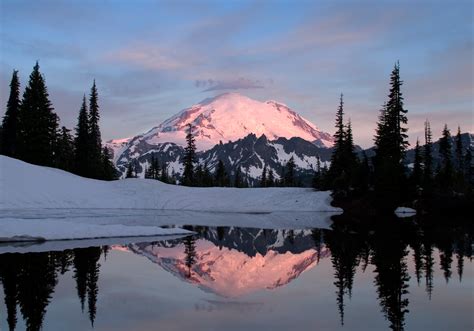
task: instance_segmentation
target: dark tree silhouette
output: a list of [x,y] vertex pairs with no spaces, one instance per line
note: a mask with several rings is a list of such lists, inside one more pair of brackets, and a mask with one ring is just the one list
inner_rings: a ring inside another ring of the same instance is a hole
[[374,159],[375,175],[375,188],[379,202],[379,208],[383,210],[392,210],[403,198],[403,191],[405,183],[405,171],[403,162],[408,144],[407,137],[407,129],[405,126],[407,123],[406,110],[404,109],[402,92],[401,91],[402,82],[400,78],[400,68],[398,62],[392,71],[390,84],[391,86],[387,102],[381,112],[377,126],[375,141],[375,155]]
[[76,173],[82,176],[87,177],[91,174],[90,165],[90,160],[89,153],[90,155],[89,144],[90,140],[89,131],[89,116],[86,102],[86,98],[84,94],[82,105],[80,109],[78,119],[78,123],[75,129],[76,133],[75,140],[75,159]]
[[1,141],[1,145],[0,153],[12,157],[16,157],[17,155],[18,143],[19,115],[21,103],[20,100],[20,84],[18,76],[18,71],[14,69],[10,84],[10,94],[7,103],[6,111],[2,122]]
[[54,113],[43,75],[39,72],[39,65],[37,62],[30,76],[28,84],[25,89],[19,115],[19,130],[18,134],[19,142],[19,157],[23,160],[27,162],[39,165],[50,166],[54,166],[54,153],[56,141],[59,117]]
[[186,138],[187,145],[185,149],[184,162],[184,168],[182,180],[182,185],[189,186],[193,186],[195,183],[194,165],[196,153],[195,139],[193,133],[193,129],[192,124],[188,124],[188,128]]

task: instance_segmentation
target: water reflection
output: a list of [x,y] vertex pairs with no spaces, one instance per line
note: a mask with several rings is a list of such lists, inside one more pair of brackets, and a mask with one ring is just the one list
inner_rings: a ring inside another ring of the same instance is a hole
[[232,227],[219,227],[215,228],[186,226],[187,229],[197,232],[198,236],[191,236],[181,240],[164,241],[155,243],[142,243],[125,246],[131,251],[137,254],[145,256],[150,260],[184,281],[195,285],[207,292],[211,292],[223,297],[235,298],[265,289],[273,289],[287,284],[298,277],[303,272],[315,266],[323,251],[327,253],[320,242],[318,251],[315,247],[313,236],[314,230],[285,230],[247,229]]
[[15,330],[17,322],[17,305],[25,322],[26,330],[41,330],[43,323],[44,317],[58,281],[58,276],[66,273],[69,269],[73,267],[77,292],[83,311],[86,299],[89,317],[92,326],[95,320],[99,273],[100,265],[98,261],[104,250],[100,247],[87,248],[68,250],[60,252],[31,253],[21,254],[0,254],[0,279],[3,285],[5,305],[7,309],[7,321],[9,330]]
[[345,311],[358,284],[353,283],[356,275],[364,272],[369,267],[375,274],[369,278],[373,283],[381,312],[392,330],[404,330],[412,298],[413,286],[422,287],[430,301],[434,291],[435,261],[439,260],[439,268],[446,283],[455,280],[462,283],[466,261],[472,261],[472,228],[468,226],[442,226],[426,223],[418,224],[405,221],[387,221],[369,230],[362,230],[339,218],[329,230],[323,229],[287,230],[192,226],[185,227],[198,233],[185,238],[150,243],[146,242],[126,245],[83,248],[54,252],[16,254],[0,254],[0,275],[4,296],[1,318],[6,322],[10,330],[16,330],[20,313],[27,330],[41,330],[46,313],[59,279],[72,276],[75,286],[71,291],[76,295],[83,313],[88,315],[91,327],[101,312],[98,303],[100,271],[110,250],[125,250],[144,257],[182,281],[218,296],[206,299],[195,305],[197,311],[215,312],[224,310],[235,311],[255,310],[263,304],[244,300],[253,293],[262,292],[270,294],[276,289],[295,281],[305,272],[317,267],[323,260],[331,263],[333,278],[334,310],[339,312],[340,325],[345,325]]

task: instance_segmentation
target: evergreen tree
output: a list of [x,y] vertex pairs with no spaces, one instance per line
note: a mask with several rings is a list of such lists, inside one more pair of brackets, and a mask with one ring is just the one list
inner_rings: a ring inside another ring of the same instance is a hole
[[423,192],[425,196],[430,195],[433,187],[432,180],[433,182],[433,153],[432,138],[432,134],[430,126],[430,123],[427,119],[425,122],[425,130],[424,128],[425,136],[425,142],[423,150],[423,159],[424,163],[423,176]]
[[56,147],[56,167],[57,167],[66,171],[72,172],[74,169],[74,141],[70,133],[70,130],[63,126],[60,131],[58,135],[58,139]]
[[136,175],[133,164],[131,163],[133,162],[129,162],[127,168],[126,177],[124,178],[135,178],[136,176]]
[[344,143],[344,156],[345,166],[347,170],[348,168],[348,173],[352,173],[356,166],[358,161],[356,153],[353,139],[352,128],[351,120],[349,119],[348,123],[346,126],[345,136]]
[[19,129],[18,133],[19,141],[19,157],[27,162],[40,165],[53,166],[55,157],[54,153],[57,135],[59,117],[54,113],[45,82],[44,78],[39,70],[39,65],[37,61],[29,78],[28,84],[25,89],[19,115]]
[[474,184],[474,167],[472,161],[472,154],[470,149],[467,149],[466,153],[464,157],[464,170],[465,178],[467,185],[469,189],[473,189],[472,188]]
[[275,181],[273,169],[270,168],[268,175],[268,177],[266,183],[267,187],[274,187],[275,185]]
[[420,187],[422,182],[423,169],[422,168],[422,157],[421,148],[419,144],[419,140],[417,138],[415,149],[414,163],[413,170],[411,176],[411,181],[414,188],[416,189]]
[[336,131],[334,135],[334,143],[333,152],[331,158],[330,176],[334,179],[340,176],[343,171],[345,167],[344,160],[344,156],[346,148],[345,140],[346,136],[344,122],[343,93],[340,96],[340,103],[336,115],[336,124],[335,122]]
[[104,146],[102,153],[102,174],[101,178],[105,180],[113,180],[117,179],[117,172],[115,167],[111,159],[110,153],[107,147]]
[[240,167],[238,167],[235,174],[234,180],[234,184],[233,186],[237,188],[242,188],[244,186],[242,178],[241,170]]
[[91,172],[90,176],[94,178],[101,179],[102,161],[102,146],[101,135],[99,125],[99,121],[100,117],[99,112],[98,97],[98,93],[95,81],[94,79],[89,98],[89,115],[88,119],[89,139],[89,154],[90,160]]
[[295,173],[296,165],[294,161],[294,157],[292,156],[287,163],[285,167],[285,173],[283,181],[283,185],[291,187],[296,186],[296,182]]
[[160,168],[162,169],[160,179],[163,183],[168,183],[170,182],[168,174],[168,171],[166,163],[163,163],[162,167]]
[[374,159],[375,175],[375,187],[377,195],[381,202],[380,207],[390,209],[402,200],[405,179],[405,170],[403,162],[408,143],[407,138],[407,129],[405,126],[407,123],[406,110],[404,109],[401,88],[403,82],[400,80],[399,67],[398,63],[395,65],[391,75],[391,86],[388,101],[382,109],[377,126],[375,141],[375,155]]
[[18,139],[18,133],[19,125],[18,123],[21,104],[20,99],[20,84],[18,76],[18,71],[14,69],[12,76],[10,87],[10,93],[5,114],[2,121],[1,140],[1,154],[13,157],[17,157]]
[[145,172],[145,178],[149,179],[153,179],[157,180],[160,179],[160,171],[161,171],[158,160],[155,156],[155,153],[153,153],[151,159],[150,164],[148,168]]
[[195,181],[194,186],[196,186],[200,187],[204,186],[203,183],[203,174],[204,176],[203,168],[201,164],[198,164],[195,169]]
[[267,168],[266,164],[265,164],[263,169],[261,178],[260,183],[260,187],[267,187]]
[[215,185],[219,187],[225,187],[229,186],[229,181],[227,173],[225,169],[224,162],[223,164],[222,160],[219,160],[215,171]]
[[462,139],[461,132],[459,125],[458,128],[455,140],[455,145],[456,165],[456,170],[461,174],[463,173],[464,163],[463,157],[464,158]]
[[206,187],[210,187],[214,185],[213,180],[213,178],[210,172],[207,162],[205,162],[203,168],[203,186]]
[[82,105],[80,109],[78,119],[78,123],[75,129],[76,135],[74,143],[75,147],[75,171],[78,175],[86,177],[90,176],[90,168],[89,164],[90,160],[89,156],[90,152],[89,145],[90,140],[89,129],[89,118],[85,95],[84,94]]
[[442,136],[439,141],[439,153],[441,160],[440,168],[437,175],[437,179],[439,187],[443,190],[445,190],[452,187],[453,181],[452,153],[451,148],[451,137],[450,132],[446,124],[443,129]]
[[194,165],[196,152],[195,139],[192,132],[193,128],[191,124],[188,124],[188,129],[187,133],[186,138],[187,145],[185,149],[184,162],[184,168],[182,181],[182,185],[189,186],[194,186]]

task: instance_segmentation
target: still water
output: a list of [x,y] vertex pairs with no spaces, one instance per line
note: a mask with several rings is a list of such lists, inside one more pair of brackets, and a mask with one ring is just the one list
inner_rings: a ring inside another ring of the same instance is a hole
[[154,242],[139,242],[36,253],[9,253],[0,255],[0,330],[269,330],[472,330],[473,294],[472,227],[418,226],[404,220],[381,229],[359,232],[345,226],[333,225],[331,229],[264,229],[229,227],[186,226],[198,233],[193,236]]

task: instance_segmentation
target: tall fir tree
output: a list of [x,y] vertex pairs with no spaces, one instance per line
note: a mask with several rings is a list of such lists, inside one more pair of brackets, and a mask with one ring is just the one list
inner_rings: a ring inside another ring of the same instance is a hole
[[17,156],[18,143],[19,115],[21,103],[20,100],[20,84],[18,76],[18,71],[14,69],[10,85],[10,94],[7,103],[6,111],[2,121],[1,142],[1,154],[13,157]]
[[193,129],[192,124],[188,124],[187,134],[186,135],[186,139],[187,145],[185,149],[184,162],[184,168],[182,180],[182,185],[189,186],[194,186],[194,166],[196,151],[195,139],[193,133]]
[[75,147],[75,172],[81,176],[88,177],[91,175],[90,164],[90,144],[89,115],[86,102],[86,98],[84,94],[78,118],[78,123],[75,129],[76,134],[74,143]]
[[28,84],[25,89],[19,115],[19,157],[25,161],[31,163],[48,166],[53,166],[55,157],[54,153],[57,135],[59,117],[54,113],[54,109],[50,101],[44,77],[40,72],[38,63],[37,61],[30,76]]
[[98,93],[95,80],[94,80],[89,97],[89,115],[88,119],[89,139],[89,153],[91,172],[90,176],[94,178],[100,179],[102,174],[102,144],[99,123],[100,118],[98,100]]
[[406,123],[407,125],[407,111],[404,107],[401,87],[403,83],[400,78],[400,68],[397,62],[391,74],[390,85],[391,85],[387,102],[381,112],[377,126],[375,141],[375,155],[374,159],[375,175],[375,188],[377,195],[384,203],[380,205],[380,209],[390,209],[403,199],[403,192],[406,180],[405,169],[403,162],[408,144]]
[[336,124],[335,122],[336,131],[334,135],[334,143],[333,152],[331,156],[331,161],[330,174],[333,179],[339,177],[344,169],[344,155],[346,147],[345,142],[346,132],[345,134],[344,117],[344,110],[343,93],[340,96],[340,102],[337,110],[336,117]]

